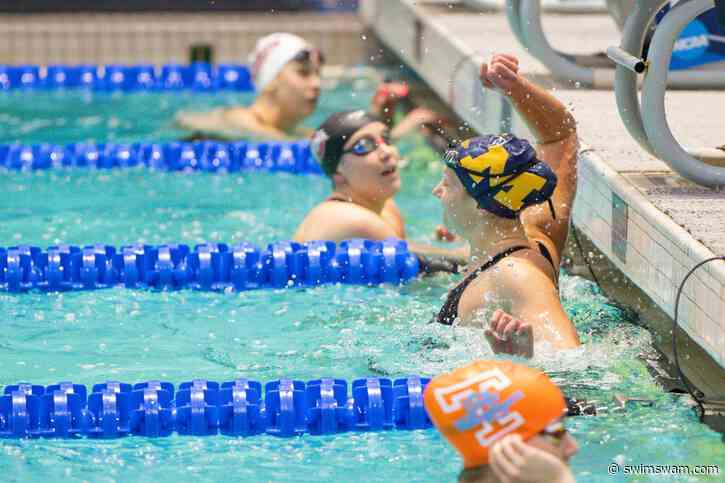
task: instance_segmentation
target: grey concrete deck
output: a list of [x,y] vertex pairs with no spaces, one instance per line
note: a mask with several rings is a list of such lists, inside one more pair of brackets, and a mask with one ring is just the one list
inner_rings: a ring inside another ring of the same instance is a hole
[[[513,53],[519,57],[524,75],[551,88],[574,111],[582,144],[579,174],[579,192],[574,211],[574,223],[598,249],[669,317],[673,317],[676,290],[688,270],[697,263],[716,254],[725,254],[725,193],[697,187],[672,172],[667,165],[645,153],[628,134],[618,114],[614,92],[606,90],[588,90],[553,80],[544,66],[525,51],[512,34],[504,14],[500,12],[479,12],[468,9],[459,2],[438,3],[421,0],[362,0],[362,13],[366,23],[384,43],[401,57],[477,132],[499,131],[508,127],[520,135],[527,135],[527,129],[518,119],[508,120],[509,112],[500,96],[480,88],[476,76],[479,63],[495,52]],[[685,288],[681,309],[681,325],[687,333],[721,368],[725,368],[725,263],[716,262],[697,272]],[[725,134],[721,113],[725,111],[725,92],[705,91],[670,91],[665,102],[673,132],[683,145],[713,147],[725,145]],[[544,26],[553,46],[572,54],[591,54],[619,44],[619,32],[609,15],[589,14],[568,15],[549,13],[544,16]]]

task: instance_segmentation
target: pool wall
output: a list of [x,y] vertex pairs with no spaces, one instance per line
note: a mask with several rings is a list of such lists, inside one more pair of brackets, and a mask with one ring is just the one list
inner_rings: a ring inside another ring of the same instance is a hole
[[[652,176],[639,173],[623,173],[611,166],[617,159],[605,159],[607,154],[582,144],[579,167],[578,194],[573,217],[574,224],[615,267],[640,289],[669,317],[673,318],[676,290],[690,268],[715,253],[654,205],[634,185],[633,176]],[[477,78],[478,67],[483,58],[467,39],[480,38],[482,50],[502,49],[502,37],[509,38],[509,47],[514,46],[513,36],[505,22],[486,23],[486,18],[475,12],[455,12],[442,22],[449,10],[433,2],[415,2],[408,0],[362,0],[361,12],[365,22],[385,44],[410,66],[477,132],[496,132],[509,129],[521,135],[527,134],[527,128],[510,111],[498,94],[481,90]],[[697,272],[686,285],[681,301],[679,322],[686,332],[709,356],[721,372],[725,365],[725,266],[711,263]],[[529,78],[548,86],[555,85],[545,71],[535,67]],[[614,93],[602,91],[596,95],[607,96],[606,102],[614,105]],[[579,118],[586,105],[578,103],[575,115]],[[557,92],[566,100],[572,91],[562,89]],[[488,37],[495,45],[482,41]],[[470,20],[475,17],[479,26]],[[514,52],[522,50],[515,45]]]
[[288,31],[302,36],[324,51],[328,64],[353,65],[361,63],[367,58],[366,51],[368,44],[360,41],[363,28],[357,16],[351,13],[316,14],[312,13],[184,13],[24,14],[0,14],[0,29],[4,34],[5,41],[0,44],[0,64],[108,64],[138,63],[161,64],[173,62],[188,63],[192,45],[210,45],[214,51],[214,61],[218,63],[243,63],[259,37],[277,31]]

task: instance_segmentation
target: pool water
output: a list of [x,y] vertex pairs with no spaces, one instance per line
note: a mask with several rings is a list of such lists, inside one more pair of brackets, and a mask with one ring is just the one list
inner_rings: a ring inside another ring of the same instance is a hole
[[[190,134],[177,126],[173,120],[179,111],[203,111],[224,106],[249,105],[254,97],[254,93],[246,92],[221,91],[214,93],[202,93],[190,91],[169,92],[107,93],[73,89],[69,90],[29,91],[16,90],[0,92],[0,143],[21,142],[26,144],[37,143],[105,142],[166,141],[177,140]],[[355,80],[338,79],[326,79],[327,88],[315,113],[302,124],[311,128],[317,127],[327,116],[341,108],[349,109],[368,108],[375,84],[373,78],[363,77]]]
[[[88,385],[110,379],[127,382],[160,379],[177,383],[197,377],[223,381],[243,376],[264,381],[284,377],[307,380],[323,376],[340,377],[433,375],[491,354],[480,329],[447,327],[429,323],[455,277],[444,276],[415,281],[402,287],[324,286],[310,289],[270,290],[238,293],[166,292],[119,289],[57,294],[31,293],[21,295],[1,293],[0,386],[26,380],[43,385],[66,379]],[[241,173],[229,175],[167,173],[132,169],[111,171],[62,170],[32,173],[3,172],[0,176],[0,246],[104,243],[111,244],[222,241],[231,243],[245,240],[261,244],[290,237],[302,216],[329,192],[329,181],[321,177],[263,173]],[[156,440],[136,437],[108,441],[74,440],[0,440],[0,473],[3,481],[234,481],[453,481],[461,467],[459,458],[434,430],[426,430],[279,439],[264,435],[250,438],[173,436]],[[576,324],[585,345],[576,350],[559,353],[541,352],[531,363],[550,372],[569,395],[599,400],[601,406],[611,406],[614,394],[651,398],[655,405],[594,417],[568,418],[567,425],[583,447],[572,463],[578,482],[612,481],[606,470],[611,461],[632,464],[710,464],[725,460],[725,450],[718,435],[699,423],[683,398],[664,393],[647,371],[640,357],[654,352],[650,333],[628,321],[589,281],[564,274],[561,283],[565,308]],[[179,137],[167,119],[179,107],[228,104],[227,95],[190,97],[161,94],[89,99],[87,105],[75,106],[78,94],[67,93],[56,102],[46,102],[53,94],[32,94],[30,102],[0,95],[0,112],[0,141],[163,140]],[[419,160],[436,158],[415,136],[402,144],[403,154],[412,161],[403,171],[403,190],[398,199],[413,239],[430,241],[442,214],[438,203],[429,193],[440,175],[437,167]],[[364,107],[370,100],[370,89],[354,91],[344,86],[324,95],[326,112],[342,106]],[[96,116],[92,122],[80,123],[78,119]],[[160,106],[149,114],[149,101]]]

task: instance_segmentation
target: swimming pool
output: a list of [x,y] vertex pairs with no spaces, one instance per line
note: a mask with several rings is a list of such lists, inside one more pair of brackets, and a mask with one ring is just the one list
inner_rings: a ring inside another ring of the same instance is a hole
[[[433,375],[490,353],[480,331],[428,324],[453,278],[440,276],[399,287],[324,286],[306,290],[256,291],[239,293],[163,292],[117,289],[56,294],[0,294],[3,331],[0,340],[0,386],[25,380],[44,385],[66,379],[88,385],[110,379],[130,382],[161,378],[176,383],[196,377],[219,381],[244,376],[260,380],[290,377],[306,380],[328,375],[349,379],[369,375],[404,376],[412,373]],[[289,238],[302,215],[329,191],[329,181],[321,177],[266,173],[241,173],[229,175],[167,173],[138,169],[118,171],[65,170],[24,173],[1,173],[0,191],[5,194],[0,212],[0,245],[74,243],[148,243],[221,241],[261,243]],[[13,480],[121,481],[236,480],[452,481],[461,467],[457,456],[433,430],[412,432],[350,433],[333,436],[280,439],[264,436],[247,438],[174,436],[155,440],[135,437],[109,441],[71,440],[0,440],[0,473]],[[564,354],[540,354],[532,363],[552,373],[568,394],[601,401],[600,406],[611,406],[614,393],[654,399],[654,407],[634,407],[626,412],[568,419],[568,425],[583,447],[573,464],[578,481],[611,481],[606,468],[613,460],[635,464],[711,464],[725,458],[720,436],[698,423],[693,412],[676,396],[663,393],[647,372],[640,356],[654,351],[648,332],[632,324],[586,280],[565,275],[561,281],[565,307],[574,320],[586,346]],[[167,121],[177,109],[247,101],[246,96],[166,94],[92,96],[70,93],[0,94],[0,142],[73,142],[81,140],[171,140],[182,134]],[[430,241],[442,214],[430,191],[440,173],[428,163],[414,161],[435,159],[419,139],[411,138],[402,149],[413,160],[403,172],[403,189],[398,202],[407,216],[411,238]],[[339,106],[366,107],[372,90],[344,85],[323,95],[324,105],[310,126]],[[148,102],[159,104],[159,110],[148,114]]]

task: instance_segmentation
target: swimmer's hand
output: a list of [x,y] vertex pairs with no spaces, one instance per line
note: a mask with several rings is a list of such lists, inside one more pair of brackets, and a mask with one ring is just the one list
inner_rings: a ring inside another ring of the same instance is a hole
[[530,324],[517,319],[498,308],[493,314],[490,320],[489,327],[484,330],[484,334],[494,353],[502,353],[530,358],[534,355],[534,345],[533,328]]
[[371,106],[371,111],[381,116],[385,107],[392,108],[401,99],[407,97],[409,93],[409,88],[406,83],[398,82],[384,82],[379,85],[373,98]]
[[459,237],[450,231],[443,225],[437,225],[435,232],[436,239],[440,241],[453,242],[458,241]]
[[447,119],[439,113],[425,107],[417,107],[409,112],[404,118],[397,123],[391,132],[392,139],[399,139],[406,134],[412,131],[426,129],[431,130],[431,128],[436,130],[447,123]]
[[480,75],[480,79],[484,87],[496,90],[506,95],[510,95],[513,89],[520,80],[519,71],[519,61],[517,57],[507,54],[494,54],[491,60],[488,64],[484,63],[481,66]]
[[575,479],[567,465],[559,458],[545,451],[524,442],[519,434],[509,434],[494,444],[491,450],[490,462],[491,470],[501,483],[537,482],[574,483]]

